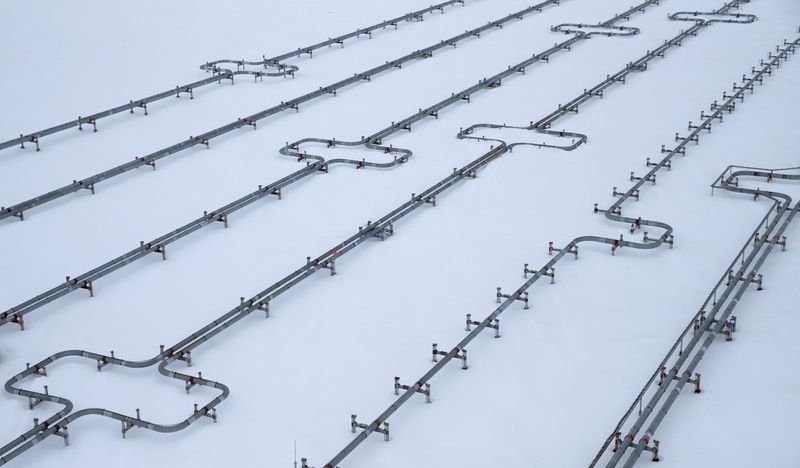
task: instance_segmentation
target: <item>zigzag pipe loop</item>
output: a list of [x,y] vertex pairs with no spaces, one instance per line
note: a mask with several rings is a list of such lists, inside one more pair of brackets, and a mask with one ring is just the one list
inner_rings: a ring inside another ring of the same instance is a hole
[[324,157],[308,153],[306,149],[301,152],[300,145],[315,144],[326,145],[329,149],[337,146],[352,147],[364,147],[368,149],[392,155],[394,159],[388,162],[377,162],[369,161],[365,158],[361,160],[342,158],[331,159],[325,162],[324,165],[326,172],[329,166],[337,164],[346,164],[355,166],[357,168],[369,167],[374,168],[389,168],[401,163],[405,163],[412,154],[411,150],[377,144],[375,139],[364,138],[357,141],[346,141],[333,139],[309,138],[305,138],[282,147],[279,151],[280,154],[288,156],[295,157],[300,161],[311,158],[324,161]]
[[[172,349],[163,351],[151,359],[140,361],[127,361],[117,358],[113,353],[106,355],[80,350],[65,351],[54,354],[14,376],[5,383],[5,390],[9,393],[29,399],[31,408],[43,400],[63,406],[64,408],[43,422],[35,421],[34,427],[0,448],[0,466],[7,463],[49,436],[55,435],[64,438],[65,445],[69,445],[69,435],[68,428],[71,422],[85,416],[96,415],[121,421],[123,438],[130,428],[139,427],[163,433],[175,432],[185,428],[198,419],[205,416],[217,422],[216,406],[228,396],[230,392],[228,387],[221,383],[203,378],[201,374],[194,376],[167,370],[168,365],[178,359],[186,360],[186,353],[190,353],[192,347],[188,346],[177,355]],[[152,422],[142,418],[137,410],[136,417],[100,408],[88,408],[72,413],[74,406],[70,400],[50,395],[45,385],[45,393],[36,392],[17,388],[14,385],[28,377],[35,375],[46,375],[45,367],[68,357],[78,357],[96,362],[99,370],[106,365],[112,364],[130,368],[143,368],[159,363],[158,370],[162,375],[185,382],[188,394],[190,388],[197,385],[218,389],[221,394],[200,408],[197,404],[192,413],[185,420],[166,425]]]
[[[588,135],[575,132],[569,132],[564,130],[558,131],[548,129],[534,128],[527,126],[517,126],[502,124],[474,124],[466,128],[460,129],[456,137],[460,139],[470,139],[480,141],[491,141],[503,144],[508,145],[511,152],[515,146],[531,146],[539,148],[548,148],[559,149],[567,151],[572,151],[588,141]],[[562,138],[569,138],[573,141],[567,145],[557,145],[544,142],[539,143],[529,142],[520,142],[508,143],[504,140],[496,138],[491,138],[483,136],[473,136],[477,129],[491,129],[500,130],[504,129],[527,130],[531,130],[537,133]]]
[[[424,15],[437,11],[441,13],[445,12],[444,8],[458,4],[465,7],[465,0],[450,0],[388,20],[383,21],[374,25],[364,28],[305,47],[300,47],[293,51],[269,58],[262,56],[262,60],[250,61],[242,59],[219,59],[202,64],[200,69],[219,74],[231,75],[242,74],[249,74],[256,77],[267,76],[278,76],[293,75],[299,68],[293,65],[286,65],[281,61],[295,57],[301,57],[306,54],[312,57],[315,50],[336,45],[344,47],[344,41],[364,35],[371,39],[374,31],[392,26],[397,29],[398,23],[405,21],[410,22],[419,22],[424,20]],[[264,68],[274,67],[279,71],[267,74],[260,70],[246,70],[247,65]],[[220,65],[236,66],[236,71],[220,67]]]
[[[712,293],[715,298],[711,305],[708,300],[686,328],[668,354],[658,372],[660,377],[650,401],[640,412],[638,418],[623,440],[620,431],[616,432],[614,457],[606,466],[618,466],[629,448],[633,449],[623,466],[632,468],[644,450],[653,452],[653,461],[659,461],[659,442],[653,439],[656,430],[686,384],[693,383],[695,387],[694,393],[700,393],[700,375],[694,371],[717,336],[724,336],[730,342],[732,333],[736,331],[737,318],[731,314],[750,284],[755,283],[762,289],[762,277],[758,272],[774,247],[785,243],[784,233],[800,209],[800,204],[796,203],[792,207],[792,199],[785,193],[740,188],[733,180],[743,176],[757,177],[768,181],[781,171],[796,170],[800,168],[772,169],[738,171],[726,178],[724,172],[712,186],[732,192],[753,195],[754,200],[762,196],[772,200],[773,204],[731,264],[732,268],[725,272]],[[634,442],[636,435],[650,416],[654,416],[647,429],[638,442]],[[787,180],[800,180],[800,174],[780,174],[780,178]],[[736,274],[732,273],[733,267],[741,258],[741,266]],[[665,364],[671,359],[676,359],[668,372]],[[675,348],[679,343],[680,347],[676,357]],[[764,228],[763,237],[759,237],[759,231]],[[644,391],[653,386],[649,381]],[[688,338],[690,328],[693,334],[692,339]],[[654,412],[660,402],[660,410]],[[684,347],[685,338],[690,340]],[[736,167],[731,165],[726,172]],[[752,242],[752,249],[746,254]]]

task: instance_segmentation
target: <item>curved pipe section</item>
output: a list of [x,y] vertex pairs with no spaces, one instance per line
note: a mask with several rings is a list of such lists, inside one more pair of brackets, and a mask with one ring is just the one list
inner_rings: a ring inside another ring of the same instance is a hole
[[[202,378],[201,373],[198,377],[167,370],[167,366],[179,357],[171,353],[163,352],[156,357],[145,361],[124,361],[113,356],[108,356],[81,350],[72,350],[57,353],[11,378],[5,385],[5,390],[11,394],[28,398],[31,409],[43,400],[63,406],[62,410],[17,438],[0,448],[0,466],[4,465],[46,438],[53,435],[63,438],[65,445],[69,445],[69,424],[82,417],[96,415],[120,421],[122,427],[121,431],[123,436],[132,428],[139,427],[162,433],[177,432],[187,427],[195,421],[205,416],[217,421],[216,406],[229,396],[230,391],[228,387],[221,383]],[[32,375],[46,375],[46,366],[67,357],[78,357],[96,361],[99,371],[104,365],[113,364],[131,368],[143,368],[159,362],[158,370],[160,374],[184,382],[188,393],[190,388],[197,385],[219,390],[221,394],[201,407],[196,404],[193,411],[187,418],[172,424],[160,424],[141,418],[138,409],[135,416],[127,415],[101,408],[88,408],[72,413],[74,406],[70,400],[45,393],[35,392],[18,388],[13,385]]]
[[[97,121],[101,119],[125,112],[133,113],[135,108],[142,108],[147,115],[147,105],[173,96],[180,97],[181,93],[188,94],[192,100],[194,90],[227,79],[233,83],[235,75],[251,75],[257,81],[264,77],[291,76],[298,70],[297,66],[283,63],[282,61],[307,54],[313,58],[313,51],[336,44],[343,45],[345,40],[366,35],[371,38],[373,31],[393,26],[396,30],[399,23],[406,21],[423,21],[424,15],[437,11],[444,13],[446,7],[458,4],[464,5],[464,0],[449,0],[444,2],[405,14],[389,20],[314,44],[299,48],[295,51],[289,51],[270,58],[264,57],[262,61],[226,60],[211,61],[201,65],[200,69],[211,72],[214,76],[175,87],[150,96],[129,101],[129,103],[118,106],[54,126],[28,134],[20,134],[19,137],[0,142],[0,150],[17,146],[25,149],[25,143],[33,143],[36,147],[36,152],[40,150],[39,142],[41,138],[73,128],[83,129],[83,125],[91,125],[97,131]],[[246,70],[244,66],[256,66],[263,66],[262,70]],[[222,68],[221,65],[237,66],[237,70]]]
[[356,141],[344,141],[335,139],[307,138],[302,139],[282,147],[279,151],[280,154],[295,157],[300,161],[310,158],[318,160],[325,160],[322,156],[310,154],[307,150],[301,150],[301,145],[313,144],[320,145],[324,145],[328,148],[336,148],[337,146],[348,147],[362,147],[388,155],[393,155],[393,160],[386,162],[379,162],[369,161],[364,158],[360,160],[342,158],[332,159],[324,163],[320,170],[327,171],[329,164],[348,164],[360,168],[368,167],[373,168],[391,168],[398,164],[405,163],[413,154],[411,150],[400,148],[395,148],[391,145],[387,146],[380,144],[381,140],[369,137]]
[[382,65],[377,66],[311,92],[290,100],[196,136],[191,136],[185,140],[142,157],[137,157],[132,161],[80,180],[75,180],[70,184],[8,207],[0,207],[0,220],[13,217],[23,220],[26,211],[82,190],[89,190],[93,195],[97,183],[116,177],[144,166],[149,166],[155,169],[156,162],[162,159],[199,145],[204,145],[208,148],[211,140],[241,128],[251,127],[256,128],[258,121],[290,110],[299,111],[299,105],[330,95],[336,95],[337,91],[355,84],[370,81],[373,76],[386,72],[401,68],[403,64],[420,59],[432,58],[434,51],[451,47],[455,47],[457,43],[475,37],[480,37],[482,33],[496,29],[511,21],[524,19],[529,14],[541,12],[546,7],[560,5],[561,0],[546,0],[538,4],[528,7],[486,24],[434,44],[426,48],[412,52]]
[[[93,291],[95,281],[151,253],[161,254],[165,260],[167,245],[189,234],[218,221],[227,224],[228,216],[239,209],[269,195],[281,196],[282,189],[319,171],[326,172],[331,164],[347,164],[362,167],[387,168],[406,161],[412,154],[411,150],[382,145],[382,139],[404,129],[410,130],[412,124],[431,116],[437,117],[440,110],[455,103],[470,99],[473,93],[486,89],[491,89],[505,77],[515,74],[525,67],[559,51],[570,50],[576,38],[572,38],[549,49],[488,79],[481,80],[476,84],[398,122],[394,122],[388,127],[357,142],[344,142],[333,139],[306,138],[288,145],[280,150],[281,154],[295,157],[300,161],[311,159],[317,162],[277,181],[264,186],[224,206],[210,212],[169,233],[147,242],[142,242],[139,247],[76,277],[68,277],[66,282],[0,313],[0,326],[14,322],[24,329],[25,315],[74,291],[84,289]],[[370,149],[393,155],[394,161],[379,163],[364,160],[338,159],[327,161],[320,156],[313,156],[306,151],[300,151],[300,145],[306,143],[324,144],[331,148],[340,145],[353,147],[363,145]],[[573,137],[579,139],[575,148],[587,138],[583,135],[567,132],[558,132],[541,129],[542,133],[558,134],[563,137]],[[657,0],[650,0],[632,8],[623,16],[615,17],[622,19],[637,11],[643,11],[648,5],[657,4]],[[516,143],[510,146],[523,145],[527,143]],[[536,145],[544,148],[550,145]]]

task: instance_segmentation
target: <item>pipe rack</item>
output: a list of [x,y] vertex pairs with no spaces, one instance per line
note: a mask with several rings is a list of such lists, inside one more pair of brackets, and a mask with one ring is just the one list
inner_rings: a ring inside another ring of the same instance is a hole
[[149,154],[80,180],[74,180],[69,184],[8,207],[0,207],[0,220],[14,216],[23,221],[25,211],[42,205],[82,190],[89,190],[93,195],[97,183],[116,177],[144,166],[151,166],[154,170],[157,161],[199,145],[204,145],[209,149],[211,140],[239,129],[252,126],[255,130],[258,121],[291,110],[299,112],[299,105],[330,95],[336,95],[338,90],[364,81],[369,82],[373,76],[389,71],[401,68],[403,64],[419,59],[431,58],[434,51],[454,46],[459,42],[475,37],[479,38],[482,33],[501,27],[505,24],[515,20],[522,20],[531,13],[540,12],[548,6],[559,5],[562,0],[546,0],[478,27],[403,56],[336,82],[243,118],[234,121]]
[[[104,416],[121,421],[123,435],[132,428],[139,427],[162,432],[172,432],[182,429],[203,416],[209,416],[216,422],[216,406],[228,396],[230,390],[221,383],[206,379],[199,375],[197,377],[165,369],[168,365],[178,360],[191,364],[191,352],[196,348],[254,311],[263,311],[269,318],[270,302],[319,270],[328,269],[333,276],[336,272],[336,260],[370,238],[384,239],[394,233],[394,223],[421,207],[426,205],[459,181],[476,177],[476,171],[507,152],[506,148],[498,147],[483,155],[473,162],[449,175],[418,195],[412,194],[412,198],[374,222],[369,222],[350,237],[316,258],[308,257],[305,265],[249,299],[242,297],[239,305],[169,348],[162,347],[157,355],[149,359],[138,361],[128,361],[115,356],[113,352],[107,355],[81,350],[71,350],[54,354],[17,374],[6,382],[5,389],[8,393],[27,398],[31,404],[47,401],[62,405],[63,409],[42,423],[36,422],[34,426],[19,437],[0,448],[0,466],[28,450],[45,438],[54,435],[63,437],[66,443],[69,439],[68,427],[73,421],[88,415]],[[19,388],[15,385],[29,377],[47,375],[47,367],[67,357],[78,357],[91,360],[96,364],[98,371],[111,364],[132,368],[143,368],[158,364],[160,374],[185,382],[187,392],[195,385],[207,386],[221,390],[220,395],[199,409],[195,410],[187,419],[172,425],[161,425],[142,419],[139,414],[135,417],[97,408],[82,410],[72,413],[73,405],[68,399],[52,395],[47,391],[43,393]],[[466,353],[445,353],[441,362],[447,362],[455,356],[463,359],[466,366]],[[629,11],[644,11],[646,7],[660,0],[649,0]],[[377,430],[385,431],[388,439],[388,428],[382,429],[368,425],[366,430],[373,432]],[[476,334],[488,325],[481,324],[475,330]],[[487,326],[497,327],[497,321]],[[314,164],[323,164],[319,160]]]
[[[313,164],[259,188],[215,210],[207,211],[200,217],[172,231],[147,242],[142,241],[139,246],[105,263],[75,277],[67,276],[65,282],[0,313],[0,326],[14,322],[24,329],[25,315],[74,291],[84,289],[93,294],[95,281],[151,253],[158,253],[166,260],[166,249],[168,245],[206,226],[221,222],[227,227],[229,215],[267,196],[273,195],[281,197],[283,189],[292,184],[318,172],[327,172],[331,164],[348,164],[357,167],[373,167],[388,168],[404,162],[412,155],[410,150],[371,145],[386,152],[401,156],[393,161],[385,163],[376,163],[346,159],[335,159],[327,162],[323,157],[292,152],[285,148],[280,153],[297,157],[300,161],[308,159],[317,160]],[[413,59],[421,54],[432,54],[433,50],[457,44],[458,42],[514,19],[520,19],[531,13],[540,11],[549,5],[558,5],[561,0],[548,0],[536,5],[528,7],[482,26],[450,38],[370,70],[345,81],[350,82],[359,81],[383,70],[401,66],[405,62]],[[324,94],[340,87],[335,85],[319,90]],[[447,104],[440,103],[436,105],[442,108],[455,102],[450,99]],[[332,145],[349,143],[324,140]],[[422,117],[412,116],[403,121],[418,120]]]
[[[33,143],[39,152],[39,140],[44,137],[77,127],[80,131],[84,125],[91,125],[97,132],[97,121],[127,111],[131,113],[137,108],[142,108],[147,115],[147,105],[174,96],[178,99],[182,93],[189,94],[192,100],[194,90],[227,79],[233,83],[235,76],[245,74],[254,76],[254,80],[277,76],[294,76],[298,66],[282,63],[289,58],[301,57],[306,54],[313,58],[313,51],[336,44],[343,46],[344,41],[365,35],[371,38],[374,31],[392,26],[396,29],[401,22],[423,21],[424,15],[437,11],[444,14],[446,7],[457,4],[464,5],[465,0],[449,0],[359,29],[352,32],[310,45],[298,48],[294,51],[285,52],[270,58],[263,57],[261,61],[230,60],[226,59],[205,62],[200,68],[213,74],[211,77],[178,86],[150,96],[128,101],[130,102],[85,116],[80,116],[74,120],[28,134],[21,134],[17,137],[0,143],[0,150],[20,145],[23,150],[25,143]],[[262,70],[251,71],[244,68],[248,66],[263,66]],[[237,71],[219,67],[224,64],[237,66]],[[262,71],[270,68],[276,71]]]
[[[777,203],[767,214],[735,258],[723,277],[714,287],[706,300],[673,345],[606,440],[598,453],[590,464],[590,468],[596,467],[609,448],[615,452],[606,467],[618,466],[627,449],[633,447],[635,452],[624,466],[631,466],[643,450],[653,450],[648,445],[655,429],[679,392],[679,388],[670,396],[657,418],[639,442],[635,442],[636,436],[670,385],[662,385],[677,380],[681,387],[691,379],[691,372],[678,375],[680,367],[692,353],[704,333],[708,332],[717,322],[716,316],[737,284],[745,278],[746,285],[753,281],[760,283],[755,276],[757,268],[753,268],[750,274],[746,273],[747,266],[753,263],[756,255],[763,246],[770,243],[765,237],[755,243],[760,228],[769,228],[770,233],[781,216],[776,216],[774,223],[768,223],[768,219],[773,210],[784,214],[788,206],[780,208]],[[657,164],[649,163],[654,168],[645,176],[655,175],[655,171],[668,165],[675,155],[684,155],[689,141],[697,143],[701,131],[709,131],[714,120],[722,121],[725,113],[733,113],[737,101],[743,101],[746,91],[754,92],[756,83],[763,84],[763,79],[768,76],[800,46],[800,38],[790,42],[785,40],[767,60],[760,60],[760,69],[751,68],[751,77],[743,76],[741,85],[734,83],[732,96],[724,92],[722,105],[716,101],[710,105],[711,114],[701,113],[702,124],[696,126],[689,122],[688,129],[692,131],[686,138],[676,134],[675,140],[681,143],[672,150],[661,149],[667,156]],[[625,438],[621,440],[622,430],[638,407],[639,411]],[[734,191],[730,183],[718,178],[711,187]],[[643,407],[644,398],[650,393],[654,393],[648,405]],[[741,266],[736,275],[732,274],[737,262],[741,262]],[[751,253],[746,256],[748,247],[752,241],[754,246]],[[741,294],[737,293],[732,304],[734,307]],[[694,361],[686,370],[691,371],[697,365]],[[672,366],[668,375],[663,371]],[[732,307],[726,310],[728,315]],[[720,327],[726,326],[720,321]],[[753,173],[757,177],[762,175]]]

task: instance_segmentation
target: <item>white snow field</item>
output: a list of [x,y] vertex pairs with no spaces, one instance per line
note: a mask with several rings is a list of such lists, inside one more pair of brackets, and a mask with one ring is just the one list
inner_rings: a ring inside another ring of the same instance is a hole
[[[657,162],[699,116],[778,53],[775,48],[800,37],[800,1],[753,0],[732,11],[758,16],[752,24],[713,23],[671,50],[552,126],[588,135],[588,142],[573,151],[523,146],[505,154],[394,225],[394,237],[364,242],[336,262],[336,277],[321,270],[271,302],[270,319],[254,312],[193,351],[191,369],[178,360],[168,368],[225,384],[231,394],[216,407],[219,421],[201,417],[184,430],[165,434],[134,426],[122,439],[120,422],[93,414],[68,424],[70,446],[51,436],[6,462],[8,467],[292,467],[296,455],[321,468],[358,435],[350,432],[350,414],[367,425],[395,401],[393,378],[412,385],[431,368],[431,343],[448,352],[465,336],[465,313],[480,321],[496,309],[496,287],[509,294],[524,284],[523,264],[536,271],[549,260],[548,241],[558,247],[583,234],[640,241],[642,235],[591,210],[613,204],[612,187],[628,190],[631,170],[644,175],[646,156]],[[557,265],[555,285],[544,278],[529,290],[530,311],[516,301],[502,315],[499,340],[487,329],[468,345],[468,371],[455,359],[431,379],[432,404],[416,394],[389,418],[391,441],[373,432],[339,467],[586,467],[772,204],[767,198],[709,188],[728,165],[782,168],[799,166],[800,54],[789,55],[729,113],[641,191],[641,200],[625,202],[625,216],[665,222],[674,228],[675,246],[643,250],[588,243]],[[80,289],[25,315],[25,331],[12,322],[0,326],[0,376],[4,382],[53,353],[75,349],[114,355],[130,361],[147,359],[204,326],[322,253],[495,146],[496,142],[455,138],[460,128],[483,122],[522,126],[538,120],[695,23],[668,20],[674,11],[716,11],[724,0],[664,0],[616,24],[641,29],[634,37],[592,37],[478,93],[382,141],[414,152],[407,163],[384,169],[337,166],[285,188],[282,201],[268,196],[231,215],[228,229],[216,222],[168,246],[168,261],[153,253],[94,282],[94,297]],[[341,90],[262,121],[159,161],[155,171],[143,167],[97,185],[95,196],[84,190],[25,212],[25,219],[0,219],[0,313],[131,249],[305,166],[277,151],[288,142],[310,137],[358,140],[571,37],[549,30],[560,23],[597,24],[629,9],[631,0],[563,0],[558,4]],[[260,60],[428,6],[431,2],[194,0],[119,2],[0,2],[1,74],[0,140],[7,140],[209,76],[198,66],[216,58]],[[241,76],[154,104],[97,121],[98,131],[72,129],[40,139],[40,153],[32,145],[0,150],[0,205],[9,206],[335,82],[527,7],[531,0],[470,0],[413,21],[285,62],[300,67],[294,78]],[[764,291],[752,284],[733,310],[739,321],[731,343],[718,336],[696,369],[702,376],[702,394],[687,384],[656,431],[662,467],[800,467],[800,376],[796,365],[800,347],[800,219],[786,229],[787,249],[775,248],[762,267]],[[198,385],[187,395],[182,382],[159,375],[156,365],[136,370],[113,364],[98,372],[92,360],[70,357],[47,366],[47,377],[28,376],[16,386],[70,399],[75,409],[102,408],[162,425],[180,422],[221,393]],[[26,396],[0,394],[0,447],[62,410],[62,405],[46,401],[30,410]],[[779,191],[800,199],[799,182],[742,178],[738,187]],[[390,161],[378,151],[308,146],[326,157]],[[538,142],[545,137],[530,131],[490,130],[487,137]],[[652,455],[645,451],[635,466],[649,466]]]

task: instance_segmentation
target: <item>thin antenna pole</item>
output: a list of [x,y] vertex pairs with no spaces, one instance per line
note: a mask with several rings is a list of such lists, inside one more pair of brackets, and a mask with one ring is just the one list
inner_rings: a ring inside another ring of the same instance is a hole
[[297,447],[296,440],[294,440],[294,468],[297,468]]

